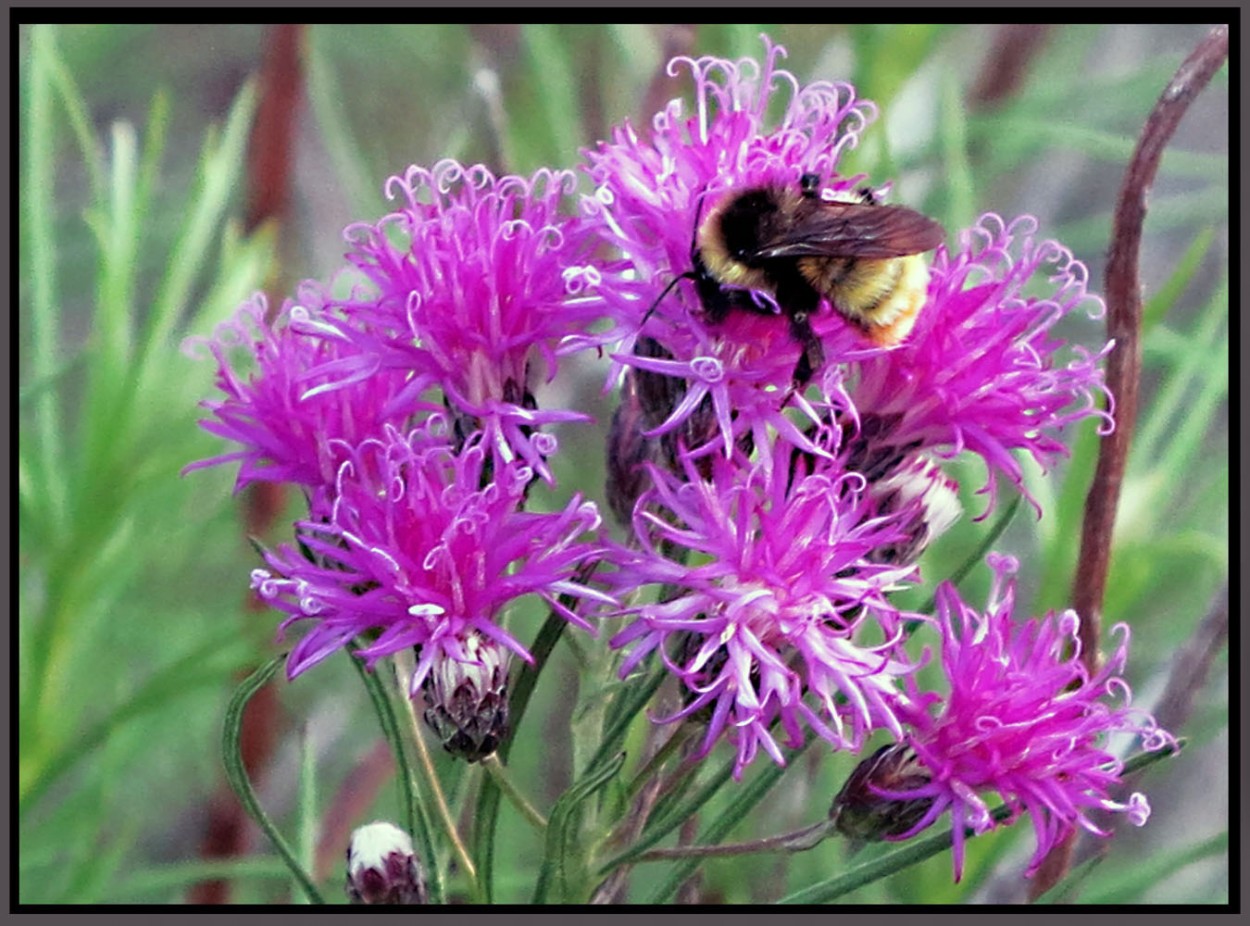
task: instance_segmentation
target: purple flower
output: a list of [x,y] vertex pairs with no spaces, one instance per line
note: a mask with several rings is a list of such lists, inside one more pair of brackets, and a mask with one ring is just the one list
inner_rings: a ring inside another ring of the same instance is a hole
[[[188,339],[188,349],[206,345],[217,363],[217,387],[226,397],[201,403],[213,416],[200,422],[203,429],[241,445],[239,450],[191,464],[184,471],[240,460],[236,491],[257,481],[293,483],[306,489],[315,512],[326,510],[337,471],[351,448],[388,425],[402,427],[418,409],[431,407],[417,402],[397,403],[407,377],[399,370],[388,370],[325,393],[316,388],[326,380],[318,371],[358,359],[350,343],[308,335],[300,327],[310,314],[307,306],[320,300],[315,286],[307,283],[301,293],[301,304],[287,303],[276,323],[266,321],[267,303],[263,294],[241,306],[234,318],[218,326],[213,339]],[[253,369],[247,376],[232,365],[230,354],[238,349],[249,355]]]
[[1008,557],[990,556],[995,579],[984,614],[965,605],[952,585],[944,582],[936,596],[942,635],[941,662],[951,690],[947,697],[921,693],[909,678],[910,697],[899,710],[909,729],[905,742],[913,752],[912,769],[924,768],[928,783],[898,791],[874,785],[872,792],[903,802],[932,801],[924,815],[909,831],[886,838],[909,839],[950,808],[954,827],[954,868],[956,881],[962,875],[965,826],[980,834],[996,825],[981,794],[996,791],[1016,815],[1029,813],[1036,833],[1036,849],[1028,867],[1031,876],[1051,848],[1077,826],[1099,835],[1106,835],[1086,814],[1091,809],[1126,813],[1133,824],[1143,825],[1150,811],[1143,794],[1134,794],[1125,805],[1109,799],[1108,790],[1118,783],[1123,765],[1106,747],[1111,734],[1141,734],[1145,749],[1158,749],[1175,742],[1147,713],[1129,707],[1130,690],[1121,677],[1127,657],[1128,627],[1120,623],[1112,631],[1122,637],[1112,657],[1092,677],[1081,664],[1077,615],[1071,611],[1019,623],[1013,619],[1015,561]]
[[[837,198],[863,186],[864,177],[837,174],[840,155],[857,144],[876,111],[848,85],[817,81],[805,86],[776,64],[785,51],[765,40],[764,61],[677,58],[668,66],[672,75],[688,68],[694,81],[695,112],[688,117],[675,99],[643,134],[624,124],[584,157],[596,190],[582,208],[602,239],[620,252],[633,273],[605,276],[600,291],[622,334],[615,375],[626,369],[675,380],[672,402],[644,412],[653,423],[647,436],[677,433],[714,445],[728,457],[745,434],[759,446],[765,429],[810,452],[798,428],[781,411],[791,401],[813,422],[819,413],[789,389],[800,350],[785,311],[769,293],[737,290],[739,301],[751,292],[762,312],[731,308],[722,322],[712,323],[694,280],[696,229],[728,192],[763,187],[796,189],[814,176],[821,198]],[[1068,348],[1051,334],[1055,324],[1082,306],[1091,315],[1101,314],[1102,301],[1086,292],[1086,269],[1055,241],[1035,241],[1036,221],[1027,216],[1009,223],[989,214],[960,235],[958,249],[937,248],[916,323],[898,347],[880,347],[823,300],[809,320],[826,360],[819,403],[844,408],[844,420],[871,424],[879,446],[872,453],[901,465],[909,455],[929,450],[951,458],[967,450],[981,456],[990,472],[987,513],[993,506],[999,473],[1023,489],[1023,472],[1011,452],[1025,449],[1044,468],[1066,451],[1059,432],[1090,414],[1111,418],[1096,408],[1095,396],[1106,392],[1098,365],[1109,349]],[[1033,279],[1048,272],[1048,285]]]
[[[1102,300],[1086,292],[1087,269],[1056,241],[1035,241],[1036,221],[1026,216],[1008,224],[992,213],[961,234],[959,250],[938,249],[930,273],[928,302],[909,338],[896,348],[859,358],[850,398],[863,418],[873,417],[878,444],[933,450],[951,458],[966,450],[981,456],[990,472],[987,514],[993,508],[998,470],[1023,491],[1023,472],[1010,451],[1026,449],[1043,468],[1068,450],[1058,436],[1065,427],[1088,416],[1102,416],[1109,431],[1112,417],[1096,408],[1095,395],[1101,392],[1111,404],[1098,364],[1112,345],[1094,354],[1079,346],[1068,347],[1050,333],[1055,324],[1082,307],[1093,317],[1102,313]],[[1024,295],[1040,269],[1050,273],[1045,296]],[[826,345],[836,357],[846,340],[846,327],[839,321],[843,333]]]
[[901,541],[907,512],[896,518],[873,518],[861,476],[840,471],[827,456],[805,455],[780,442],[770,456],[753,465],[716,454],[697,460],[686,454],[684,478],[650,465],[653,487],[642,495],[634,511],[634,530],[640,549],[615,548],[618,571],[607,580],[620,595],[649,586],[680,588],[675,598],[625,608],[630,624],[611,639],[611,646],[629,648],[620,673],[625,676],[655,650],[687,691],[683,708],[661,723],[688,717],[708,718],[703,754],[724,734],[737,746],[736,776],[762,748],[778,763],[784,763],[774,732],[792,746],[801,743],[805,724],[837,748],[857,749],[869,731],[879,727],[903,735],[895,713],[896,679],[915,669],[897,651],[901,633],[899,614],[886,595],[914,575],[914,568],[872,561],[873,551]]
[[[671,75],[688,68],[693,78],[696,112],[685,118],[680,99],[671,102],[642,137],[627,122],[613,131],[611,141],[584,152],[596,192],[584,200],[583,211],[603,240],[621,252],[633,273],[606,278],[599,289],[623,336],[616,375],[627,366],[689,381],[687,401],[672,409],[666,427],[675,428],[709,396],[713,404],[720,445],[728,456],[737,436],[765,422],[779,430],[786,427],[779,409],[783,390],[789,386],[799,350],[784,318],[743,311],[731,312],[721,325],[707,323],[691,282],[681,282],[670,296],[655,302],[673,278],[689,271],[696,223],[708,204],[724,191],[766,184],[797,184],[804,173],[829,177],[841,151],[857,143],[860,132],[875,115],[873,104],[856,100],[852,86],[820,81],[804,86],[776,63],[785,51],[766,39],[764,66],[752,59],[676,58],[668,65]],[[639,356],[633,349],[646,316],[648,333],[664,345],[670,359]],[[834,179],[826,187],[834,192],[854,188],[859,177]],[[791,425],[785,432],[788,439],[801,436]],[[781,109],[779,120],[767,115]]]
[[518,462],[495,468],[493,480],[481,485],[486,453],[477,436],[457,453],[437,428],[433,426],[404,435],[389,428],[382,439],[369,439],[353,450],[340,469],[330,523],[307,521],[297,524],[302,550],[286,546],[265,555],[271,569],[253,572],[253,586],[265,600],[290,614],[282,627],[305,621],[313,625],[288,656],[287,676],[294,677],[362,634],[377,631],[379,636],[360,652],[371,667],[380,658],[414,647],[421,648],[410,690],[414,698],[432,667],[447,657],[464,663],[478,662],[464,645],[473,631],[531,661],[526,649],[496,622],[505,606],[524,595],[536,595],[577,626],[590,626],[557,599],[562,595],[612,602],[573,579],[579,567],[601,555],[597,542],[582,537],[598,531],[600,519],[594,504],[574,496],[560,512],[534,513],[519,510],[532,472]]
[[387,183],[388,195],[402,197],[401,207],[375,224],[354,224],[344,232],[351,246],[347,259],[368,280],[344,299],[327,304],[346,324],[326,318],[324,334],[355,342],[360,363],[335,367],[337,380],[346,383],[380,369],[412,372],[410,391],[415,394],[434,384],[441,388],[454,415],[459,436],[484,430],[487,448],[503,463],[518,458],[549,480],[544,458],[554,452],[554,438],[534,431],[543,424],[587,418],[578,412],[538,408],[533,389],[556,376],[558,354],[595,342],[588,329],[604,312],[594,291],[601,277],[589,254],[595,242],[577,217],[561,214],[576,181],[572,173],[540,170],[531,177],[495,177],[484,167],[443,160],[429,170],[415,166]]

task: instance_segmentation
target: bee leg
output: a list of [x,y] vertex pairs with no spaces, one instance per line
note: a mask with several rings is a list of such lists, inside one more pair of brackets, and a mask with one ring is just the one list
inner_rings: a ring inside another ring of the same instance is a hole
[[801,346],[802,350],[795,367],[792,379],[796,389],[803,389],[824,363],[824,352],[822,343],[813,330],[806,312],[795,312],[790,319],[790,332],[795,341]]

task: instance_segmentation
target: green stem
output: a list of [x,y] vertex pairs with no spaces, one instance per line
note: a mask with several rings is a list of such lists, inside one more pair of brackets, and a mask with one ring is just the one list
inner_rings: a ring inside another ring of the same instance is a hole
[[833,831],[833,823],[829,820],[823,820],[793,832],[746,842],[714,845],[690,845],[650,850],[638,857],[635,861],[651,861],[682,858],[724,857],[771,852],[795,852],[808,851],[821,843]]
[[[500,761],[506,763],[516,731],[519,727],[540,674],[567,625],[566,619],[553,609],[545,621],[529,651],[534,660],[532,664],[525,664],[520,671],[509,698],[510,732],[497,751]],[[494,778],[483,779],[479,794],[474,835],[474,847],[480,873],[479,885],[482,903],[491,903],[493,899],[493,863],[494,841],[501,792]],[[577,573],[576,581],[583,585],[593,572],[593,567],[585,567]],[[574,597],[566,595],[559,598],[561,606],[571,608],[577,603]]]
[[[736,790],[726,807],[711,821],[699,836],[704,843],[711,844],[726,837],[767,794],[785,772],[789,766],[772,765],[761,772],[747,785]],[[648,902],[657,903],[669,902],[685,880],[698,868],[699,859],[684,859],[676,864],[668,877],[653,894]],[[675,827],[691,815],[730,777],[734,763],[731,758],[718,776],[687,805],[691,809],[670,816],[667,822],[660,825]],[[787,763],[792,763],[819,738],[816,733],[809,731],[802,746],[784,751]]]
[[650,778],[664,763],[671,755],[688,742],[697,729],[694,725],[685,723],[680,725],[662,746],[651,757],[635,775],[627,787],[626,792],[626,800],[633,799],[642,789]]
[[482,759],[480,763],[503,793],[529,822],[541,831],[545,830],[548,822],[524,796],[515,785],[505,767],[499,759],[497,754],[492,754]]
[[[978,565],[984,561],[985,557],[1012,521],[1024,499],[1018,495],[997,520],[976,548],[965,558],[961,564],[949,577],[947,581],[956,586]],[[919,613],[932,614],[936,603],[936,593],[933,593]],[[910,621],[905,626],[905,632],[910,635],[921,625],[922,621]]]
[[356,651],[367,644],[358,639],[351,647],[349,658],[363,681],[372,701],[385,737],[388,741],[397,766],[400,793],[408,832],[412,834],[428,872],[428,890],[431,904],[441,904],[443,900],[442,880],[429,824],[417,793],[414,774],[405,750],[399,724],[390,698],[377,673],[368,670]]
[[288,844],[263,810],[250,783],[241,753],[241,729],[243,712],[250,698],[269,681],[285,660],[286,654],[281,654],[268,662],[242,683],[232,698],[226,710],[223,735],[223,756],[228,782],[247,812],[269,839],[310,901],[315,904],[325,904],[324,899]]
[[[401,682],[399,687],[410,723],[412,734],[424,780],[434,798],[435,807],[444,831],[447,835],[470,883],[473,896],[479,896],[479,886],[477,869],[461,837],[447,802],[422,733],[421,726],[412,701]],[[402,658],[407,653],[396,654],[395,661],[401,677],[410,677],[412,669],[410,655],[407,660]]]

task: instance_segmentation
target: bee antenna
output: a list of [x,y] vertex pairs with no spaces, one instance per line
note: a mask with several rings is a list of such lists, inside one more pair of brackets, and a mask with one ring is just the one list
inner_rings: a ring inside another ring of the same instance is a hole
[[640,330],[645,325],[660,303],[676,285],[680,281],[684,279],[693,279],[694,275],[692,270],[674,277],[665,287],[659,295],[653,302],[644,315],[639,325]]
[[[673,278],[655,300],[644,315],[639,326],[640,330],[645,325],[660,303],[676,285],[680,281],[684,279],[696,279],[697,275],[693,269]],[[693,262],[697,255],[697,249],[698,233],[701,220],[702,210],[707,191],[706,185],[698,196],[695,220],[693,226],[690,250],[691,257]]]

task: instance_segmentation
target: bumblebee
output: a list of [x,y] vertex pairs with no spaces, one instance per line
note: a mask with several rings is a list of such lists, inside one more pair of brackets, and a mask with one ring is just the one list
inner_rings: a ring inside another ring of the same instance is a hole
[[809,321],[823,297],[874,344],[892,347],[908,335],[926,298],[928,271],[921,254],[937,247],[946,237],[941,224],[910,208],[879,204],[868,190],[847,201],[821,198],[817,174],[804,174],[797,189],[785,186],[765,186],[726,193],[697,224],[691,256],[693,269],[682,277],[692,280],[709,322],[720,323],[734,310],[742,309],[759,314],[773,314],[773,308],[758,301],[752,291],[768,293],[788,318],[791,335],[803,349],[792,377],[800,389],[824,363],[823,348]]

